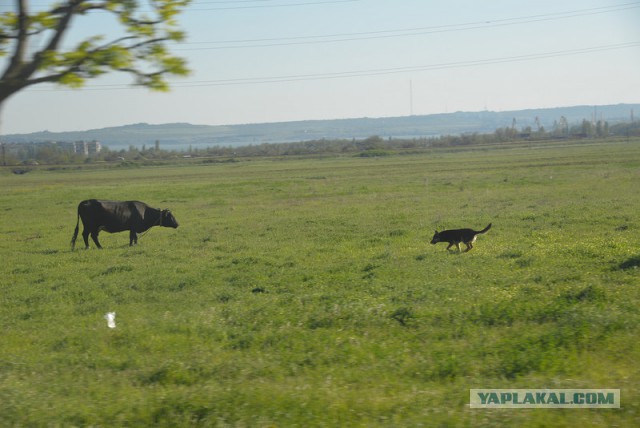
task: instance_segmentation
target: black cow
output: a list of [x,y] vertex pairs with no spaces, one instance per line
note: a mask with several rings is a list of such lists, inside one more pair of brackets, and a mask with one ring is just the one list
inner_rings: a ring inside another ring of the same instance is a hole
[[169,210],[162,210],[151,208],[147,204],[137,201],[111,201],[91,199],[83,201],[78,205],[78,219],[71,243],[72,250],[74,249],[79,227],[79,220],[82,219],[84,229],[82,234],[87,250],[89,246],[88,238],[90,234],[92,239],[98,248],[102,248],[98,240],[98,233],[103,230],[112,233],[126,231],[130,231],[130,247],[137,242],[137,233],[142,233],[154,226],[160,226],[177,228],[178,224],[175,218]]

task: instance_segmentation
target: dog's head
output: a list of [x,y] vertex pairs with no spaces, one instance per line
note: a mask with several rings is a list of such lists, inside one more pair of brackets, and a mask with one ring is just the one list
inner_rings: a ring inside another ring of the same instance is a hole
[[439,233],[438,231],[435,231],[435,233],[430,243],[432,244],[436,244],[436,243],[440,242],[440,238]]

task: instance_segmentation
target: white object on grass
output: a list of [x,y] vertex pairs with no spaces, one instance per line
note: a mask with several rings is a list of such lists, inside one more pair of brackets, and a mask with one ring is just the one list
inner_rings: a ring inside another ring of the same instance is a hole
[[116,328],[115,318],[116,314],[115,312],[109,312],[103,317],[107,320],[108,326],[110,329]]

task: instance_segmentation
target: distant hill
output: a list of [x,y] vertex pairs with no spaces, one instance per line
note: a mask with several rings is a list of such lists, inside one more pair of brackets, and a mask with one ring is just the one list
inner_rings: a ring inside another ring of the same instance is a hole
[[629,121],[632,109],[640,116],[640,104],[619,104],[602,106],[580,106],[497,112],[486,111],[478,112],[461,112],[416,116],[322,120],[216,126],[179,123],[153,125],[144,123],[75,132],[42,132],[7,135],[2,138],[6,142],[79,141],[99,141],[104,145],[115,150],[132,146],[153,146],[157,140],[163,149],[181,149],[212,146],[239,146],[255,144],[305,141],[323,139],[360,139],[375,135],[385,138],[411,138],[470,133],[487,133],[501,127],[511,127],[514,122],[517,129],[529,127],[536,131],[538,124],[550,130],[563,116],[571,126],[585,120],[606,120],[611,125]]

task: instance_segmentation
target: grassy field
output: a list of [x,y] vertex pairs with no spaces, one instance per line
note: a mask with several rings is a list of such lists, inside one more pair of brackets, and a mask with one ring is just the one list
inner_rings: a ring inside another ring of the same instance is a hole
[[[272,159],[201,165],[59,171],[38,170],[19,176],[0,170],[0,328],[0,426],[220,426],[238,427],[297,426],[640,426],[640,271],[639,222],[640,192],[640,141],[547,144],[439,150],[380,158]],[[99,235],[105,250],[69,250],[79,201],[90,198],[142,200],[158,208],[171,208],[181,226],[177,229],[154,228],[131,249],[127,233]],[[490,410],[469,408],[469,388],[620,388],[622,409],[566,409]],[[469,253],[446,252],[446,244],[429,245],[434,228],[485,227],[490,221],[494,226]],[[109,330],[104,314],[115,311],[117,327]]]

